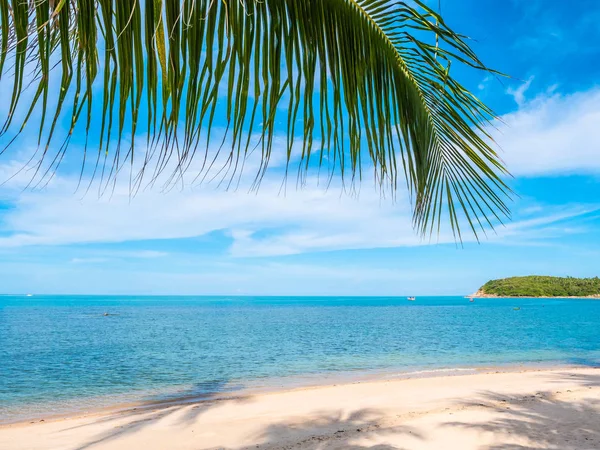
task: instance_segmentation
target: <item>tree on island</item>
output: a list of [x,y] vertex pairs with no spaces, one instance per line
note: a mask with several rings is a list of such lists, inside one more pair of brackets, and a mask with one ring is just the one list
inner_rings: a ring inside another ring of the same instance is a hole
[[[67,152],[81,158],[81,172],[108,185],[128,166],[132,191],[138,190],[143,178],[152,183],[161,172],[169,171],[169,184],[179,183],[188,168],[200,176],[225,180],[231,187],[252,152],[260,153],[255,186],[259,184],[275,151],[284,153],[289,172],[294,164],[300,183],[310,170],[325,167],[329,177],[337,176],[353,185],[368,167],[382,192],[394,192],[405,181],[414,203],[414,225],[421,234],[437,232],[445,215],[459,240],[462,223],[474,233],[507,217],[505,171],[486,130],[495,114],[453,77],[457,65],[489,72],[461,35],[453,31],[439,14],[420,1],[326,0],[0,0],[0,71],[3,85],[13,82],[2,132],[8,139],[26,129],[27,122],[37,122],[38,150],[33,159],[33,179],[42,184],[52,177]],[[78,132],[86,142],[69,151],[69,143]],[[69,121],[63,134],[57,125],[65,115]],[[216,117],[226,120],[226,130],[214,126]],[[285,130],[283,142],[276,140],[278,126]]]
[[592,278],[559,277],[545,276],[523,276],[521,277],[514,277],[489,281],[480,288],[477,295],[486,296],[509,297],[600,297],[600,278],[596,277]]

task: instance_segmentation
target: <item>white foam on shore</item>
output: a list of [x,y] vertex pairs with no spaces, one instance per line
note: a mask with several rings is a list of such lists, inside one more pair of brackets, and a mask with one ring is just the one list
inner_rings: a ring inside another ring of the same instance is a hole
[[474,367],[469,368],[465,367],[459,367],[455,368],[426,369],[419,370],[396,373],[393,377],[403,379],[417,377],[426,378],[439,376],[444,375],[450,376],[455,375],[459,375],[467,373],[476,373],[480,370]]
[[399,375],[410,375],[421,374],[436,373],[459,372],[465,372],[463,371],[471,372],[475,372],[478,370],[475,368],[462,368],[451,368],[431,369],[414,371],[408,372],[403,372]]

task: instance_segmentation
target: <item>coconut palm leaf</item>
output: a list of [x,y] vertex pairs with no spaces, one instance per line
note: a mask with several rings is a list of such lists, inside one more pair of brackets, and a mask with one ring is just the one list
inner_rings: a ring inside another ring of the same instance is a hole
[[[38,175],[52,175],[62,160],[77,124],[85,127],[82,174],[87,161],[108,181],[141,153],[144,159],[135,181],[150,167],[153,179],[166,170],[174,171],[170,180],[178,180],[196,159],[203,162],[200,173],[209,172],[219,153],[226,161],[220,173],[231,178],[241,172],[250,152],[261,152],[257,181],[264,175],[274,152],[284,152],[288,164],[297,163],[300,176],[311,168],[327,164],[331,173],[355,181],[369,168],[382,188],[394,190],[401,184],[402,172],[415,203],[414,222],[420,233],[438,231],[443,213],[448,213],[452,229],[460,235],[460,222],[465,221],[475,233],[509,214],[505,202],[508,190],[502,178],[505,172],[485,130],[494,113],[451,76],[451,64],[488,71],[463,38],[448,27],[441,16],[417,0],[127,0],[0,0],[0,75],[14,83],[2,134],[11,130],[27,84],[32,84],[25,117],[18,125],[22,132],[34,111],[39,112],[39,149],[36,155]],[[58,120],[66,113],[71,121],[67,137],[54,145]],[[273,148],[282,114],[287,138],[283,148]],[[87,135],[97,140],[93,158],[88,157]],[[226,122],[225,133],[215,132],[216,115]],[[50,102],[52,82],[60,84],[54,103]],[[140,133],[147,133],[146,142],[140,143]]]

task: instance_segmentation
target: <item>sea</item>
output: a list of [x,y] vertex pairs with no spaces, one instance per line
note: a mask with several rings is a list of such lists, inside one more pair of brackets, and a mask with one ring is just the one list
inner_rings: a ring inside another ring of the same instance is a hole
[[369,376],[406,377],[518,366],[561,365],[600,366],[600,301],[581,299],[477,299],[472,303],[462,296],[419,297],[413,302],[404,297],[233,297],[151,296],[4,296],[0,296],[0,422],[5,423],[94,410],[117,405],[188,401],[235,395],[240,391],[318,384]]

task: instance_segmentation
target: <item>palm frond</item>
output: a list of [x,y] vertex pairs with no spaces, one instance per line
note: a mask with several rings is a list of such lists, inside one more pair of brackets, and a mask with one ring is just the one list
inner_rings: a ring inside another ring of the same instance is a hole
[[[89,163],[94,175],[110,181],[141,152],[144,161],[135,178],[139,183],[147,168],[153,169],[152,179],[166,170],[174,171],[169,180],[178,180],[196,159],[202,161],[200,172],[210,169],[218,157],[208,149],[215,140],[226,161],[223,176],[235,177],[252,151],[261,152],[257,181],[264,176],[274,151],[284,152],[288,164],[297,161],[300,174],[329,160],[331,175],[360,180],[365,166],[372,170],[379,185],[394,190],[399,187],[402,172],[415,203],[414,224],[423,235],[439,229],[445,210],[459,239],[461,221],[466,220],[474,233],[510,214],[505,203],[509,191],[502,178],[506,172],[485,130],[494,113],[450,75],[451,63],[489,72],[462,37],[448,27],[441,16],[419,1],[377,0],[0,0],[0,77],[10,75],[13,84],[8,113],[1,130],[3,135],[11,130],[27,81],[34,83],[18,133],[24,130],[34,111],[41,111],[38,129],[37,175],[50,176],[62,161],[78,123],[85,127],[82,174]],[[56,141],[57,121],[66,114],[71,121],[63,141]],[[284,148],[273,148],[282,113],[286,138]],[[88,134],[98,141],[94,158],[87,157]],[[50,103],[52,80],[59,82],[59,92]],[[225,121],[225,133],[217,134],[213,128]],[[143,146],[138,142],[141,131],[148,136]]]

